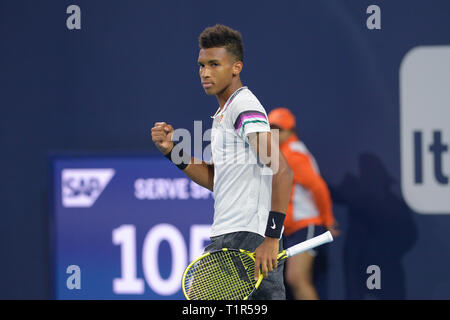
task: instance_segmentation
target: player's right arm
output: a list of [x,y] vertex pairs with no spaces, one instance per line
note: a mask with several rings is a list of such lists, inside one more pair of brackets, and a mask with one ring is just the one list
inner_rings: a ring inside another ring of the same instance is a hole
[[[191,161],[188,165],[183,171],[188,177],[198,184],[212,191],[213,191],[214,179],[214,165],[197,159],[196,158],[194,162],[194,157],[191,157]],[[172,138],[174,130],[172,126],[167,124],[164,122],[156,122],[151,130],[152,139],[158,149],[166,156],[172,149],[174,145]]]

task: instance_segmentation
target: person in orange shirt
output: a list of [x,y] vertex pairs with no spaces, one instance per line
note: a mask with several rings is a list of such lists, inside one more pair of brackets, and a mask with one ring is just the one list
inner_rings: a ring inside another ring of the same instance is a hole
[[[267,115],[272,130],[279,129],[279,141],[280,149],[294,173],[293,185],[291,191],[291,195],[284,225],[284,244],[286,248],[320,234],[328,229],[335,238],[339,233],[332,209],[332,203],[329,190],[319,171],[318,166],[313,156],[308,150],[304,143],[300,141],[296,133],[296,119],[288,108],[276,108]],[[296,300],[315,300],[319,299],[318,295],[313,282],[313,273],[314,259],[317,254],[317,250],[311,250],[290,258],[286,262],[286,280]]]

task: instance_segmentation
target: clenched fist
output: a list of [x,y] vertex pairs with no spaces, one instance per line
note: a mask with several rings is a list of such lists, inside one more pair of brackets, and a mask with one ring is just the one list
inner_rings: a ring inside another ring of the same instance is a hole
[[174,130],[172,126],[167,124],[164,122],[156,122],[151,130],[152,139],[158,149],[165,155],[169,153],[173,147],[172,137]]

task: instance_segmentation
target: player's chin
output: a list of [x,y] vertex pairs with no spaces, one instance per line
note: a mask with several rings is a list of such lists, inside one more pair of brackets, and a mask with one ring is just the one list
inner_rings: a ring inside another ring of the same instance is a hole
[[209,95],[214,95],[216,94],[216,90],[212,87],[205,88],[205,87],[203,88],[206,94]]
[[220,91],[219,87],[215,83],[208,86],[203,86],[203,88],[206,94],[209,95],[217,95]]

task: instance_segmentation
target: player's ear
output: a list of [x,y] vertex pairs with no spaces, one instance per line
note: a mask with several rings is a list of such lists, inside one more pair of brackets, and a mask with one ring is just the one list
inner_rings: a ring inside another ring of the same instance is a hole
[[238,76],[242,70],[243,66],[243,62],[241,61],[237,61],[233,63],[232,72],[233,72],[233,76]]

